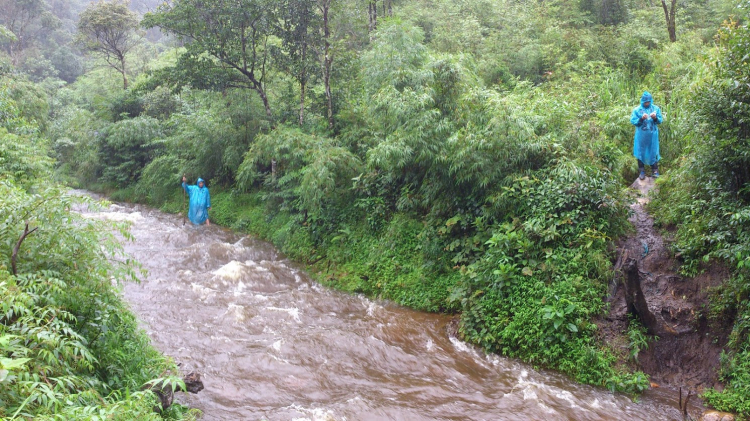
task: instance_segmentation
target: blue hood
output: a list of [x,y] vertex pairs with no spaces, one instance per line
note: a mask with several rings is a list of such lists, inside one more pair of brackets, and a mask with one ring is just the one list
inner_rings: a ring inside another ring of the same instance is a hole
[[653,100],[652,96],[648,91],[644,92],[640,100],[641,107],[642,106],[647,102],[651,102],[652,104]]
[[202,178],[198,178],[196,184],[196,185],[202,182],[204,183],[204,187],[205,186],[205,182]]

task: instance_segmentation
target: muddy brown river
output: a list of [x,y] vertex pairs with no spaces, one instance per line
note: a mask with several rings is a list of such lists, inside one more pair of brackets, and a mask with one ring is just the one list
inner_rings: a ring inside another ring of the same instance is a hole
[[[629,420],[681,420],[675,390],[655,389],[640,397],[637,403],[626,396],[613,394],[603,389],[580,385],[556,373],[536,370],[517,361],[486,354],[446,334],[449,317],[412,311],[392,304],[323,288],[266,242],[236,234],[217,226],[195,227],[178,217],[137,205],[114,204],[107,210],[87,215],[91,217],[131,222],[134,241],[123,244],[127,252],[142,263],[149,273],[140,284],[126,284],[124,294],[157,348],[183,365],[182,370],[202,373],[205,389],[198,394],[180,397],[182,402],[203,411],[205,420]],[[701,408],[693,407],[692,415],[697,417]]]

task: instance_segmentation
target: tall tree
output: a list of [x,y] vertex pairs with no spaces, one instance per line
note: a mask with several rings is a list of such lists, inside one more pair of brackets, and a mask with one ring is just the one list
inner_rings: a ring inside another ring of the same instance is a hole
[[34,26],[39,27],[38,23],[41,17],[46,10],[46,6],[43,0],[0,0],[0,24],[4,25],[13,35],[12,37],[7,37],[4,43],[8,53],[13,61],[14,66],[18,64],[19,53],[30,44],[33,38],[31,33]]
[[665,15],[666,22],[669,35],[670,42],[676,42],[676,25],[675,21],[676,9],[677,0],[672,0],[669,8],[665,0],[661,0],[661,2]]
[[327,111],[328,129],[332,130],[334,125],[333,114],[333,108],[332,95],[330,83],[331,71],[333,59],[333,55],[331,49],[331,36],[329,16],[332,0],[317,0],[318,7],[322,18],[323,44],[322,66],[324,87],[325,94],[327,105]]
[[317,0],[282,0],[277,3],[279,17],[276,34],[282,41],[279,54],[275,54],[278,65],[293,76],[297,81],[300,87],[299,125],[304,125],[305,100],[307,85],[311,75],[317,68],[317,47],[320,42],[319,38],[314,35],[321,24],[321,16],[315,13]]
[[369,27],[370,35],[372,40],[372,34],[377,28],[377,0],[368,0],[368,5]]
[[130,11],[126,3],[118,1],[107,2],[101,1],[97,3],[92,3],[81,13],[78,24],[78,32],[77,41],[85,51],[101,57],[106,61],[108,65],[122,74],[124,90],[128,87],[126,60],[127,53],[140,42],[142,35],[137,32],[139,22],[136,14]]
[[[226,80],[225,86],[247,88],[255,91],[261,97],[268,119],[273,118],[265,86],[265,80],[267,72],[268,43],[273,27],[274,2],[270,0],[175,0],[161,4],[155,12],[146,14],[143,23],[146,28],[158,27],[187,41],[187,52],[183,57],[201,62],[202,67],[209,67],[215,76],[222,77]],[[204,53],[209,55],[216,60],[200,60]]]

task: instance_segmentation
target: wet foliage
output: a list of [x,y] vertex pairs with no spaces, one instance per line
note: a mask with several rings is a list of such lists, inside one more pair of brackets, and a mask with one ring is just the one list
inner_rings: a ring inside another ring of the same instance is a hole
[[[126,259],[114,234],[118,232],[128,238],[127,227],[89,220],[71,211],[74,206],[98,206],[90,200],[70,195],[52,180],[53,166],[47,141],[41,136],[40,121],[17,105],[19,99],[8,85],[27,83],[22,80],[3,78],[0,83],[0,207],[3,211],[0,220],[0,378],[0,419],[162,419],[153,409],[157,401],[151,391],[141,391],[142,384],[176,368],[152,347],[133,316],[121,300],[113,283],[134,281],[139,274],[137,266]],[[187,414],[185,408],[177,407],[164,415],[169,418],[181,418]]]
[[[714,317],[736,319],[736,336],[727,352],[724,376],[731,386],[722,394],[709,392],[710,403],[728,409],[747,413],[744,359],[747,346],[747,219],[746,65],[746,28],[735,21],[719,32],[721,22],[740,10],[734,1],[680,2],[676,42],[670,42],[660,4],[646,1],[440,1],[376,2],[376,16],[357,1],[174,1],[162,4],[144,17],[143,26],[162,29],[184,45],[154,44],[155,55],[132,53],[128,60],[144,63],[131,69],[128,90],[123,90],[122,75],[99,66],[65,87],[46,82],[51,120],[44,129],[58,160],[57,175],[71,183],[114,193],[114,198],[148,202],[174,212],[183,211],[179,177],[206,178],[212,191],[212,221],[272,240],[285,254],[308,264],[324,284],[426,310],[460,314],[462,338],[491,351],[564,372],[577,380],[619,391],[638,392],[648,387],[647,376],[628,368],[647,340],[633,327],[629,354],[622,355],[602,342],[593,320],[607,311],[604,300],[612,272],[616,241],[629,231],[626,188],[637,175],[629,116],[644,89],[653,93],[666,118],[660,129],[663,181],[653,208],[663,224],[677,227],[675,248],[685,260],[684,272],[697,273],[704,261],[717,259],[737,265],[736,275],[718,294]],[[17,184],[33,183],[35,167],[13,168]]]
[[718,47],[712,54],[712,73],[697,89],[693,107],[697,115],[698,130],[690,134],[690,150],[684,155],[682,165],[663,184],[654,209],[662,224],[675,226],[675,250],[684,259],[683,271],[689,274],[699,273],[719,261],[733,269],[732,278],[714,291],[709,308],[709,317],[718,323],[734,320],[734,326],[727,348],[722,356],[721,378],[728,385],[722,392],[711,390],[706,394],[708,402],[717,408],[750,415],[750,368],[747,363],[750,359],[750,223],[750,133],[748,124],[750,115],[750,73],[747,68],[747,58],[750,53],[750,31],[744,22],[748,15],[742,14],[740,22],[733,20],[726,22],[717,36]]

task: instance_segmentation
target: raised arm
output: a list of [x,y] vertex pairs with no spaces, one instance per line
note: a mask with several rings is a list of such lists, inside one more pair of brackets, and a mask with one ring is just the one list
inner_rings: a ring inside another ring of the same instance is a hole
[[189,195],[194,188],[196,188],[196,186],[192,186],[187,184],[187,180],[185,176],[183,176],[182,179],[182,184],[181,184],[185,192]]

